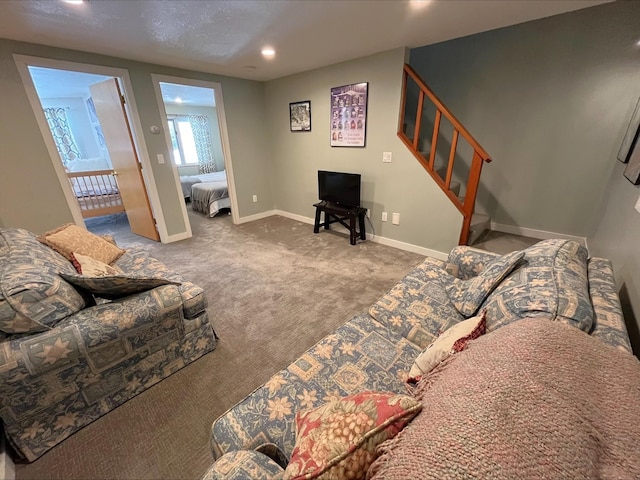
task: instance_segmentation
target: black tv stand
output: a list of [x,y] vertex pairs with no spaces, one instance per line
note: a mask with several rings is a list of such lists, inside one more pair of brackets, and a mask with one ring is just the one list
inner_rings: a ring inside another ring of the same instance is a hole
[[[355,246],[358,235],[361,240],[366,240],[365,221],[366,209],[361,207],[354,207],[348,208],[326,201],[322,201],[313,205],[317,209],[315,214],[314,233],[319,233],[319,229],[322,225],[326,230],[330,230],[330,224],[338,222],[350,231],[350,244]],[[324,212],[324,222],[320,223],[321,212]],[[359,232],[356,227],[356,218],[358,220]],[[345,220],[349,221],[348,225]]]

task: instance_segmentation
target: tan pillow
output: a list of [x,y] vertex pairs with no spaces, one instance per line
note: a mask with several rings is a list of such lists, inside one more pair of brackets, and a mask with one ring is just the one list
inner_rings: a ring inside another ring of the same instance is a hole
[[119,258],[125,251],[104,239],[74,224],[67,224],[37,237],[39,241],[55,250],[71,261],[71,253],[73,252],[88,256],[103,263],[110,264]]
[[429,372],[451,354],[464,350],[470,340],[474,339],[485,333],[486,327],[485,311],[479,316],[473,317],[458,323],[446,330],[417,357],[410,371],[410,375],[409,382],[414,381],[419,377]]
[[100,261],[96,260],[91,257],[74,252],[71,252],[71,260],[78,273],[88,276],[97,277],[95,276],[116,275],[123,273],[121,269],[117,267],[109,265]]

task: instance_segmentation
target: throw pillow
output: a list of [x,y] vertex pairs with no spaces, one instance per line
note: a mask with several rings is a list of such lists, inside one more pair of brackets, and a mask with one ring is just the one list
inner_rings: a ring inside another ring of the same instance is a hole
[[88,256],[75,252],[70,253],[71,261],[78,273],[88,276],[92,276],[117,275],[123,273],[118,267],[112,266],[94,259]]
[[285,480],[318,479],[364,479],[368,468],[375,458],[375,450],[378,445],[386,440],[394,437],[422,408],[421,403],[409,396],[382,392],[362,392],[327,403],[317,408],[296,413],[296,444],[284,475]]
[[474,317],[460,322],[445,331],[418,356],[410,370],[408,382],[414,383],[423,375],[429,372],[451,354],[461,351],[465,349],[469,341],[474,339],[485,333],[486,329],[486,312],[482,312],[480,316]]
[[492,261],[484,268],[480,274],[467,280],[461,280],[454,277],[451,281],[445,288],[450,299],[458,311],[466,317],[474,316],[484,301],[489,295],[515,267],[518,262],[524,257],[524,251],[516,251],[500,257]]
[[60,273],[60,276],[73,285],[94,295],[111,300],[150,290],[159,286],[171,284],[176,285],[181,283],[161,278],[129,276],[127,275],[111,275],[89,276],[72,274]]
[[125,251],[106,240],[74,224],[67,224],[54,230],[48,232],[38,237],[38,240],[61,254],[66,258],[71,260],[71,253],[74,252],[89,256],[106,264],[111,264],[121,256]]

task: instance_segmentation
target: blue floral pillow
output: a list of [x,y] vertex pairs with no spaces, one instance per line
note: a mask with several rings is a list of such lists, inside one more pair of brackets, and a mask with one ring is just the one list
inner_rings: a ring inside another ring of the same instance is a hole
[[111,299],[115,299],[150,290],[159,286],[171,284],[178,285],[181,283],[161,278],[142,277],[123,275],[88,276],[84,275],[60,273],[60,276],[73,285],[94,295],[102,298]]
[[524,251],[516,251],[500,257],[487,264],[480,274],[467,280],[461,280],[457,278],[452,278],[452,282],[445,287],[449,298],[460,313],[466,317],[470,317],[476,314],[483,302],[489,295],[515,267],[518,262],[524,257]]

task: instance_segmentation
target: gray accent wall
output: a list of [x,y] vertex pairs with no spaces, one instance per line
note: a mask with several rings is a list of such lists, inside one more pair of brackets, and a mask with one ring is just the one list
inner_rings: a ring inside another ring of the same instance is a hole
[[640,49],[636,44],[640,37],[640,2],[615,2],[411,50],[410,62],[427,83],[492,156],[494,161],[484,168],[478,200],[478,208],[489,213],[495,223],[585,237],[596,228],[601,203],[607,194],[607,180],[616,162],[615,157],[629,119],[630,112],[640,95],[639,69]]
[[[401,48],[268,82],[266,88],[266,102],[269,121],[267,126],[272,143],[273,168],[270,175],[276,209],[313,219],[315,210],[312,205],[318,201],[317,171],[320,169],[362,174],[362,205],[371,210],[371,220],[376,235],[389,239],[447,253],[457,243],[463,218],[396,135],[401,95],[402,68],[406,58],[406,50]],[[366,148],[330,147],[330,88],[361,82],[369,82],[369,91]],[[311,132],[291,132],[289,121],[289,102],[311,100]],[[382,163],[383,151],[392,151],[393,163]],[[400,213],[400,225],[392,225],[391,217],[392,212]],[[381,222],[382,211],[388,212],[388,222]],[[369,222],[366,229],[371,232]]]
[[[0,117],[0,137],[2,141],[2,174],[0,178],[0,217],[5,226],[25,228],[40,233],[73,220],[57,179],[47,150],[12,56],[18,54],[120,68],[128,70],[143,130],[142,139],[152,159],[151,164],[167,229],[169,235],[178,235],[186,231],[181,206],[183,199],[176,186],[170,163],[158,164],[155,158],[159,152],[170,158],[163,132],[156,135],[149,133],[149,127],[162,124],[162,118],[155,95],[151,77],[152,73],[220,83],[222,88],[238,202],[239,215],[244,216],[270,210],[273,205],[269,183],[265,180],[270,174],[269,140],[265,128],[264,83],[178,69],[94,54],[33,44],[0,39],[0,103],[3,107]],[[258,194],[263,202],[256,204],[250,201],[253,193]]]

